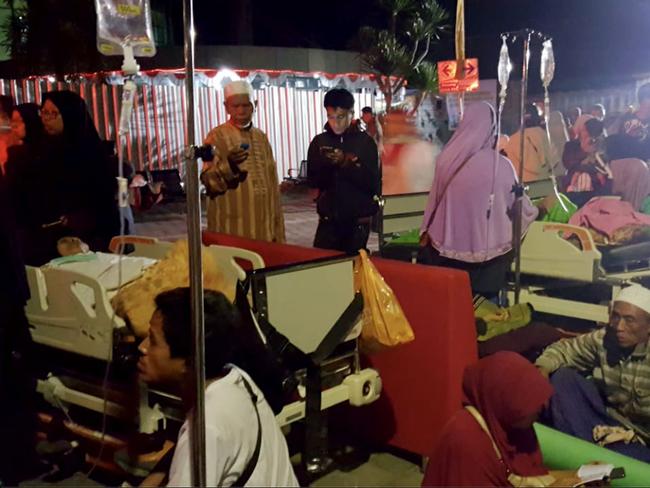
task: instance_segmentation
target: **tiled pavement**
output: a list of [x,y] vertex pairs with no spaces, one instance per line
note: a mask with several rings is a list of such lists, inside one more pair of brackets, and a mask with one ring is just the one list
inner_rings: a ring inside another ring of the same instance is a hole
[[[305,190],[299,188],[289,193],[282,193],[282,203],[285,220],[285,230],[288,243],[302,246],[311,247],[318,221],[313,195]],[[138,235],[156,237],[162,240],[177,240],[187,237],[187,230],[186,215],[184,203],[169,203],[156,206],[149,211],[136,216],[136,223],[135,230]],[[377,235],[371,233],[368,246],[370,250],[377,250]],[[206,225],[205,209],[203,215],[203,229]]]

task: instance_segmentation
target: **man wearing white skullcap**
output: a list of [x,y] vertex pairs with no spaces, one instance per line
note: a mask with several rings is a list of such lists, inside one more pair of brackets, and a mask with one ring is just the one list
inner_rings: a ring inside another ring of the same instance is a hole
[[621,290],[614,300],[608,326],[572,339],[563,340],[548,347],[535,363],[542,373],[549,376],[555,392],[550,402],[548,417],[555,428],[571,435],[600,444],[620,453],[646,462],[650,462],[650,406],[650,290],[640,285],[635,284]]
[[253,126],[252,118],[256,105],[251,85],[247,81],[239,80],[228,83],[224,88],[224,104],[229,117],[227,122],[211,130],[203,142],[215,147],[215,157],[213,161],[205,164],[201,177],[209,198],[207,208],[208,230],[273,242],[285,242],[284,220],[280,200],[277,168],[269,141],[265,133]]

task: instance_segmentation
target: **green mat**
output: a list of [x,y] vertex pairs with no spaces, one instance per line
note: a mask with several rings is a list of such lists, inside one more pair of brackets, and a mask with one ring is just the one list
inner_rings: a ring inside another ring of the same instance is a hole
[[576,469],[582,465],[597,461],[606,462],[625,469],[626,475],[625,479],[613,480],[611,484],[615,487],[650,487],[650,464],[644,463],[599,446],[565,434],[540,424],[535,423],[534,427],[542,452],[545,466],[552,470],[567,470]]
[[419,245],[420,233],[419,229],[412,229],[412,230],[400,233],[391,238],[387,245]]

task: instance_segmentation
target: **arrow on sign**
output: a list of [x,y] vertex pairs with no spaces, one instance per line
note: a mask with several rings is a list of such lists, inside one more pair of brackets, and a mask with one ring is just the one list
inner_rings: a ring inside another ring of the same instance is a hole
[[469,75],[473,74],[476,68],[471,62],[468,62],[466,65],[466,74]]
[[450,63],[446,64],[443,70],[443,73],[448,77],[450,77],[452,73],[451,65],[449,64]]

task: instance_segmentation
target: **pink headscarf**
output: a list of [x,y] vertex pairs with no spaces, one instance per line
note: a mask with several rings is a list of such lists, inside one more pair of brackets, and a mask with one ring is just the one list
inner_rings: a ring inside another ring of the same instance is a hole
[[[456,132],[437,159],[434,181],[430,192],[421,232],[429,234],[433,246],[445,257],[466,262],[484,262],[509,252],[512,248],[512,222],[509,216],[515,199],[512,189],[517,180],[513,166],[508,159],[498,154],[494,148],[496,119],[494,109],[486,101],[469,105]],[[524,197],[522,229],[524,233],[537,215],[537,209]],[[490,211],[490,200],[493,193],[494,197]]]
[[613,179],[613,187],[612,192],[616,195],[621,196],[623,200],[628,202],[633,206],[635,211],[639,211],[646,197],[650,196],[650,171],[645,162],[639,159],[629,158],[612,161],[611,168]]

